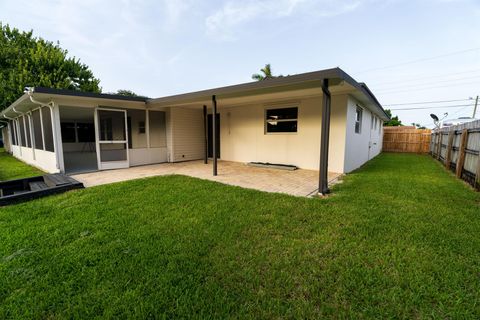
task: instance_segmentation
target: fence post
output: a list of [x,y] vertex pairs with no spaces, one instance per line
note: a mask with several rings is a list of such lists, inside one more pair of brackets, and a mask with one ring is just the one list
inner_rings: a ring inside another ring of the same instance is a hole
[[479,151],[477,162],[476,173],[475,185],[474,187],[480,190],[480,148]]
[[463,129],[462,131],[460,145],[458,157],[456,165],[456,176],[460,178],[461,177],[464,164],[465,160],[465,149],[467,144],[468,138],[468,129]]
[[448,143],[446,152],[445,167],[448,169],[450,169],[451,162],[452,152],[453,141],[455,136],[454,131],[450,130],[449,132],[448,139]]
[[440,133],[439,131],[438,136],[437,152],[436,156],[438,160],[440,160],[441,152],[441,148],[442,138],[443,136],[441,131]]

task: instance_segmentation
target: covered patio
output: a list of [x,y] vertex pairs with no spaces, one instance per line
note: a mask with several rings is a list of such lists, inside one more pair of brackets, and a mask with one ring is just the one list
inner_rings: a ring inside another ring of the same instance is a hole
[[[266,168],[251,167],[239,162],[218,161],[218,175],[213,176],[211,165],[205,165],[203,161],[187,161],[187,162],[155,164],[114,170],[103,171],[74,175],[72,177],[81,182],[87,187],[148,177],[177,174],[215,181],[230,185],[236,186],[268,192],[283,193],[296,196],[310,196],[318,194],[318,171],[300,169],[292,171]],[[337,182],[341,174],[337,173],[329,172],[328,177],[329,185]]]

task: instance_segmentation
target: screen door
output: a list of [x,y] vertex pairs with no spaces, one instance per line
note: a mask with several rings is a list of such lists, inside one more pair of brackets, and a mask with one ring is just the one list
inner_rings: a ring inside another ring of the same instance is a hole
[[128,140],[127,127],[127,114],[126,110],[122,110],[102,108],[97,108],[95,115],[96,138],[97,146],[97,152],[98,166],[99,170],[125,168],[129,168]]

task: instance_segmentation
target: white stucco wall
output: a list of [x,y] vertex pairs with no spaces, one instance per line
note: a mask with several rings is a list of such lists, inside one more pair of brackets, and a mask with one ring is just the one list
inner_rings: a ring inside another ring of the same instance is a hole
[[[265,162],[294,165],[306,169],[318,170],[319,166],[322,101],[321,96],[284,103],[256,104],[220,109],[220,156],[222,160],[242,162]],[[329,164],[329,171],[343,172],[345,137],[346,96],[333,96],[332,101],[331,126]],[[272,107],[288,107],[291,106],[298,106],[298,133],[272,134],[266,134],[264,129],[265,109]]]
[[[379,119],[377,119],[377,128],[372,128],[372,112],[364,107],[353,98],[349,97],[346,124],[346,133],[347,135],[345,151],[345,165],[344,172],[348,173],[358,168],[366,162],[376,156],[381,152],[383,138],[382,135],[381,124]],[[361,133],[355,133],[355,121],[357,105],[362,107],[363,111],[361,129]]]

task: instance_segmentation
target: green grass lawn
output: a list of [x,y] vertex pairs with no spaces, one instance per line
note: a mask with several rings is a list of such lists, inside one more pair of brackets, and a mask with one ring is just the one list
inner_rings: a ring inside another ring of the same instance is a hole
[[36,176],[44,174],[43,172],[20,161],[19,161],[4,151],[4,149],[0,147],[0,181],[10,180],[23,178],[27,177]]
[[427,155],[383,154],[335,186],[333,195],[326,199],[309,199],[260,192],[182,176],[157,177],[85,189],[0,209],[0,318],[235,318],[480,318],[480,195],[455,178]]

